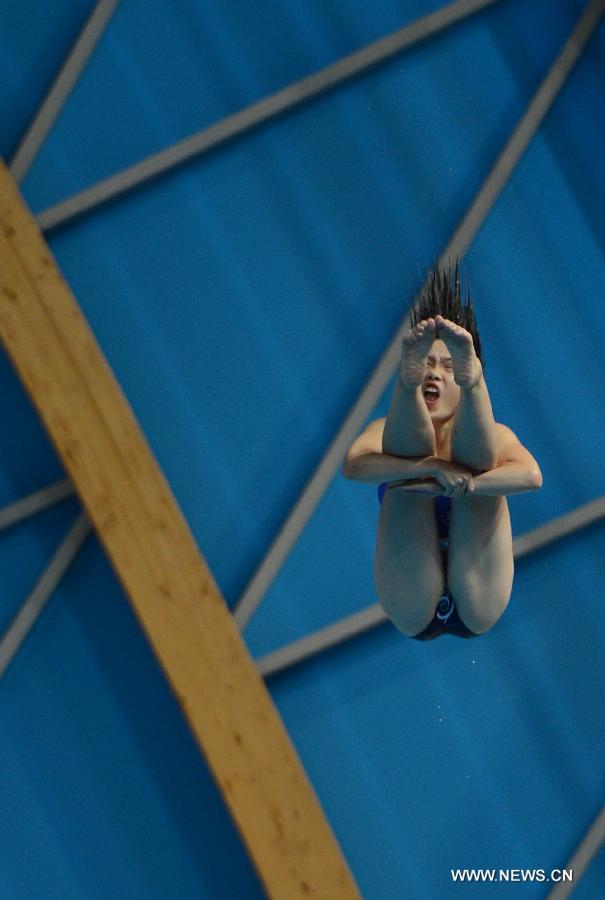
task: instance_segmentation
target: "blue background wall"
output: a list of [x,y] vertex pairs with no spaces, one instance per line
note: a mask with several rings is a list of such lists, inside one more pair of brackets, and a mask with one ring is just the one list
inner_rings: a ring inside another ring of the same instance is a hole
[[[398,326],[426,268],[444,246],[580,14],[584,0],[504,1],[308,105],[50,234],[49,243],[150,441],[230,607],[235,604]],[[458,897],[450,867],[562,868],[605,800],[602,590],[603,522],[518,562],[512,601],[498,625],[479,641],[409,642],[387,624],[267,682],[366,899]],[[0,788],[2,792],[0,898],[255,898],[262,890],[197,749],[96,539],[90,538],[0,686]],[[544,488],[510,500],[515,535],[605,493],[601,294],[605,276],[605,177],[600,160],[605,142],[605,25],[601,25],[465,258],[486,354],[486,375],[497,419],[512,427],[542,465]],[[123,1],[22,187],[35,213],[439,7],[429,0],[352,0],[348,4],[262,0],[254,5]],[[376,602],[371,574],[377,508],[375,488],[347,482],[337,475],[245,634],[255,657]],[[5,0],[0,11],[0,154],[10,157],[93,5],[83,0]],[[61,476],[61,466],[4,356],[0,371],[5,426],[0,443],[0,507]],[[0,629],[6,627],[79,508],[73,499],[0,536]],[[543,897],[544,884],[476,886],[478,896]],[[579,899],[603,896],[605,861],[602,851],[576,892]],[[388,390],[371,417],[386,414]]]

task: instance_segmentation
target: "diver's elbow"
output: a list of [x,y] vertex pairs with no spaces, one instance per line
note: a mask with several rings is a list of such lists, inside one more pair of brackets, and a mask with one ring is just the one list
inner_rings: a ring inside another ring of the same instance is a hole
[[342,467],[342,471],[343,477],[349,480],[354,480],[354,473],[353,460],[346,457],[343,463]]
[[541,488],[543,483],[542,474],[539,468],[536,467],[535,469],[532,469],[531,476],[531,485],[532,489],[536,490]]

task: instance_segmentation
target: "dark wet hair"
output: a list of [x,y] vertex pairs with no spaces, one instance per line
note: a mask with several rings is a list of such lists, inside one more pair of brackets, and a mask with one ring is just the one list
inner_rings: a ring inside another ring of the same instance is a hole
[[484,366],[480,340],[469,287],[467,283],[463,302],[459,261],[457,258],[454,265],[450,261],[447,267],[436,264],[428,275],[417,299],[410,310],[411,328],[415,327],[421,320],[439,315],[461,326],[471,334],[476,355]]

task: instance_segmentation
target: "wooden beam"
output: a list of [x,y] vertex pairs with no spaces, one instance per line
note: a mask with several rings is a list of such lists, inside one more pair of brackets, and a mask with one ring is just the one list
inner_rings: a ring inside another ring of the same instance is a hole
[[321,897],[336,900],[361,896],[274,704],[132,412],[95,339],[5,165],[0,160],[0,336],[67,469],[189,723],[269,895],[276,898]]

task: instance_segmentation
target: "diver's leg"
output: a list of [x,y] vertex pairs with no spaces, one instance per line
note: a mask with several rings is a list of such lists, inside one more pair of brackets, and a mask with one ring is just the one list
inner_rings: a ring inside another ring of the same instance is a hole
[[376,589],[380,604],[398,629],[407,636],[414,636],[423,630],[433,618],[445,581],[439,545],[435,515],[435,500],[391,487],[384,495],[378,525],[374,574]]
[[474,470],[486,471],[492,469],[497,463],[497,439],[495,422],[485,380],[481,374],[477,382],[471,387],[462,389],[451,436],[451,460]]
[[424,320],[406,334],[402,342],[402,357],[384,429],[382,447],[384,453],[404,457],[430,456],[435,454],[436,445],[434,428],[423,397],[421,387],[424,379],[426,358],[437,334],[434,319]]
[[463,496],[452,500],[450,517],[447,583],[461,619],[470,630],[478,634],[485,632],[499,619],[509,602],[512,586],[514,568],[510,519],[506,497]]
[[471,336],[467,331],[451,322],[439,316],[435,319],[439,335],[446,344],[452,357],[454,378],[461,388],[460,402],[457,409],[451,436],[451,460],[474,470],[489,470],[495,466],[497,459],[497,440],[496,427],[488,391],[482,371],[482,366],[475,353]]
[[[412,494],[402,489],[390,488],[385,493],[379,517],[374,572],[377,594],[381,605],[398,629],[405,635],[413,636],[423,631],[432,619],[444,586],[445,579],[437,532],[434,498]],[[435,431],[421,391],[426,369],[426,358],[436,337],[435,320],[424,320],[406,334],[402,342],[402,357],[383,435],[382,452],[404,457],[428,456],[436,453]]]

